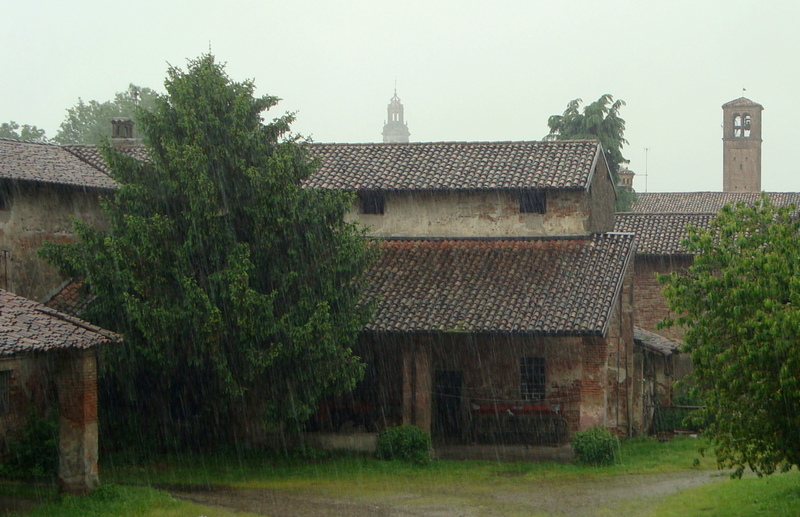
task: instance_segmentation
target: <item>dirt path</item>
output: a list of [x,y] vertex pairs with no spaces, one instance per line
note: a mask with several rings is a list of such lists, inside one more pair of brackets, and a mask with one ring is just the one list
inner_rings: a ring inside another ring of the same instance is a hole
[[174,496],[199,503],[270,516],[321,517],[336,516],[369,517],[410,517],[414,516],[457,517],[521,515],[585,516],[610,515],[645,515],[649,507],[666,496],[693,486],[728,479],[718,472],[691,471],[674,473],[621,476],[603,479],[579,480],[564,480],[530,483],[520,482],[519,488],[503,488],[487,496],[450,491],[440,497],[410,493],[399,493],[390,497],[383,496],[368,500],[361,499],[357,501],[287,493],[273,490],[237,489],[223,488],[206,491],[191,491],[171,490]]

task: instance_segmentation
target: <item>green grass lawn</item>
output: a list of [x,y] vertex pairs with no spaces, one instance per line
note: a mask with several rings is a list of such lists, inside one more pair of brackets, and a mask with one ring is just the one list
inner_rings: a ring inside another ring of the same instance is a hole
[[[665,444],[651,439],[634,439],[623,442],[617,464],[606,467],[553,463],[502,463],[482,461],[436,461],[422,467],[396,462],[379,461],[367,456],[345,455],[314,459],[291,457],[265,452],[229,452],[213,454],[170,456],[136,460],[112,455],[105,457],[101,466],[101,478],[106,485],[90,496],[82,498],[57,496],[53,487],[49,493],[36,493],[35,498],[48,501],[30,515],[88,516],[97,515],[140,516],[173,515],[239,516],[246,515],[176,500],[159,488],[221,485],[241,489],[262,489],[358,501],[391,500],[402,494],[413,493],[419,501],[462,502],[467,493],[471,502],[492,508],[493,494],[521,492],[529,484],[567,484],[634,474],[654,474],[693,470],[713,470],[717,467],[713,458],[699,456],[697,450],[702,441],[683,437]],[[653,516],[741,515],[800,515],[800,474],[793,473],[760,479],[726,480],[679,492],[653,508]],[[495,514],[504,514],[502,507],[494,507]]]
[[670,496],[660,502],[653,510],[652,517],[719,516],[732,517],[767,516],[779,516],[794,517],[800,515],[800,472],[784,473],[762,478],[751,477],[692,488]]

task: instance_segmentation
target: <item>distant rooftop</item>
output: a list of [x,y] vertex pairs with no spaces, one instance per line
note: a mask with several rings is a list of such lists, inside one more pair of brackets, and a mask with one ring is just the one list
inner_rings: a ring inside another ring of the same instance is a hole
[[104,170],[87,163],[71,152],[65,147],[51,144],[30,142],[7,139],[0,139],[0,179],[5,179],[54,184],[68,186],[111,190],[116,188],[117,184]]
[[588,189],[598,159],[603,159],[600,144],[593,140],[549,142],[536,141],[522,142],[456,142],[365,144],[310,144],[310,151],[320,159],[320,169],[305,182],[308,187],[354,191],[367,190],[404,190],[408,191],[443,190],[553,189]]
[[[629,212],[644,213],[683,213],[688,214],[711,213],[717,214],[724,205],[741,202],[752,203],[760,201],[761,193],[725,192],[673,192],[669,193],[637,193],[637,199],[632,205]],[[793,204],[800,207],[800,192],[768,192],[772,203],[779,207]]]

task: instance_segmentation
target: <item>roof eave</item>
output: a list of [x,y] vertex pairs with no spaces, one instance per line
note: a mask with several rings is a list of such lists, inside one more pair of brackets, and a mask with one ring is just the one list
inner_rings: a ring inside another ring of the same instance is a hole
[[[635,256],[635,252],[636,248],[635,243],[635,234],[629,234],[633,236],[629,249],[624,258],[623,265],[620,276],[615,287],[613,298],[606,315],[605,321],[602,330],[602,336],[606,336],[612,320],[613,313],[618,304],[622,291],[624,288],[625,279],[632,260]],[[613,234],[618,232],[609,232]]]

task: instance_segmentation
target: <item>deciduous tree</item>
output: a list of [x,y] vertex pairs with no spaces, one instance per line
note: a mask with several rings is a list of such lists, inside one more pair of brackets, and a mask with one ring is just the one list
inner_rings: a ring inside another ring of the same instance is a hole
[[794,207],[774,207],[765,194],[757,205],[740,204],[723,208],[709,229],[690,229],[685,245],[695,256],[693,265],[686,271],[660,276],[669,306],[678,316],[666,323],[683,325],[685,346],[692,356],[694,385],[706,403],[705,416],[710,420],[709,431],[721,466],[736,467],[739,476],[746,466],[761,474],[800,464],[800,240],[798,234],[800,223],[793,215]]
[[575,99],[569,102],[566,109],[562,115],[553,115],[548,119],[549,133],[543,139],[550,140],[594,139],[602,144],[606,159],[617,187],[617,210],[627,210],[635,197],[634,193],[619,186],[619,169],[621,164],[627,161],[622,154],[622,147],[629,142],[624,138],[625,122],[619,115],[619,111],[626,104],[621,100],[614,100],[610,94],[604,94],[596,101],[585,106],[581,112],[582,99]]
[[7,138],[30,141],[37,142],[46,142],[45,130],[32,125],[25,124],[20,126],[19,124],[13,121],[0,124],[0,138]]
[[253,97],[253,82],[233,82],[210,54],[189,62],[187,69],[169,68],[165,96],[157,98],[151,110],[138,112],[151,160],[142,162],[107,147],[105,152],[114,177],[121,184],[104,208],[112,223],[109,231],[78,224],[81,241],[73,245],[50,245],[42,252],[70,275],[81,275],[96,297],[90,317],[123,333],[126,343],[108,350],[107,362],[113,382],[122,387],[129,406],[143,412],[136,426],[145,426],[148,418],[179,436],[209,443],[213,438],[228,439],[245,425],[300,423],[310,415],[320,397],[353,389],[364,368],[350,347],[368,317],[368,308],[359,304],[362,287],[361,275],[373,254],[360,230],[343,220],[351,202],[349,194],[304,189],[301,184],[316,167],[304,144],[288,133],[293,115],[283,115],[264,125],[261,113],[279,103],[275,96]]
[[116,93],[113,100],[102,102],[91,100],[87,102],[79,98],[75,106],[68,108],[65,120],[61,123],[60,128],[53,141],[60,144],[75,144],[96,145],[111,137],[111,119],[117,117],[124,117],[133,118],[137,122],[137,108],[147,110],[153,107],[157,94],[154,90],[130,84],[125,91]]

